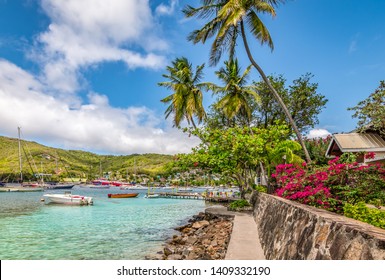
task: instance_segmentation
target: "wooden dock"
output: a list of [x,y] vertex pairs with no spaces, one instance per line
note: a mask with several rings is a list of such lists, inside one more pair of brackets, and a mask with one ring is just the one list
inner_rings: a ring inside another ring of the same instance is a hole
[[6,187],[0,187],[0,192],[35,192],[42,191],[45,189],[38,187],[10,187],[4,186]]
[[206,197],[208,196],[203,195],[203,193],[180,193],[182,192],[174,193],[165,192],[161,193],[157,193],[161,198],[180,199],[193,199],[204,200],[212,202],[219,202],[217,203],[224,202],[231,202],[237,200],[238,198],[233,197],[210,196]]
[[185,193],[181,192],[175,193],[164,192],[160,193],[155,193],[157,194],[162,198],[180,199],[205,199],[204,196],[203,197],[201,193]]

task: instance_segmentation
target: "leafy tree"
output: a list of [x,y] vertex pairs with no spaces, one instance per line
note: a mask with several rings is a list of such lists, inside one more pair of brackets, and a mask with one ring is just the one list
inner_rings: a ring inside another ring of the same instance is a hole
[[282,108],[288,121],[292,127],[304,151],[307,162],[311,163],[311,160],[301,135],[288,109],[280,95],[272,85],[263,70],[256,62],[250,51],[245,29],[245,23],[249,28],[251,35],[262,44],[267,44],[273,50],[273,42],[269,32],[258,15],[263,13],[275,16],[275,7],[284,0],[241,0],[202,0],[202,6],[197,8],[188,5],[184,10],[186,17],[211,18],[202,28],[194,31],[189,35],[188,39],[194,43],[200,42],[205,43],[207,39],[214,37],[210,53],[210,63],[215,66],[220,60],[223,51],[229,51],[230,61],[234,56],[238,37],[240,34],[249,60],[257,70],[269,88],[272,94]]
[[[328,100],[322,95],[317,92],[318,84],[310,81],[313,76],[308,73],[294,80],[291,85],[286,85],[286,80],[283,75],[269,76],[271,82],[285,101],[289,109],[292,116],[296,121],[298,128],[302,133],[306,133],[309,129],[314,127],[318,122],[318,115],[325,106]],[[252,113],[249,125],[267,128],[277,122],[284,122],[286,117],[278,103],[272,96],[269,89],[262,79],[261,81],[255,82],[253,89],[258,93],[258,101],[252,96],[246,96],[247,102]],[[221,127],[225,128],[228,127],[226,118],[222,112],[212,105],[209,112],[206,120],[208,125]],[[233,121],[235,125],[244,125],[244,121],[237,116]],[[309,150],[309,146],[305,138],[305,144]]]
[[289,136],[287,127],[283,125],[275,125],[268,129],[264,129],[253,127],[233,127],[225,130],[214,128],[200,128],[190,132],[199,137],[203,141],[198,146],[194,148],[192,153],[187,155],[178,155],[178,159],[177,164],[185,169],[196,168],[219,174],[236,182],[240,189],[242,198],[251,186],[256,175],[255,171],[262,163],[266,168],[269,175],[272,166],[285,161],[288,162],[302,161],[299,157],[293,153],[300,148],[299,144],[294,141],[288,139]]
[[203,98],[203,94],[201,90],[204,84],[200,83],[203,73],[204,64],[197,66],[194,71],[191,63],[186,58],[182,57],[183,58],[177,58],[172,62],[172,66],[167,67],[168,74],[161,75],[168,80],[157,84],[173,91],[172,94],[161,100],[162,102],[167,104],[170,103],[165,112],[166,118],[173,114],[173,120],[174,126],[179,127],[181,122],[186,119],[189,125],[192,124],[194,128],[197,128],[193,117],[197,117],[198,123],[202,122],[206,115],[202,102]]
[[[329,144],[331,140],[331,136],[329,136],[325,138],[305,139],[305,143],[310,154],[312,159],[312,164],[316,166],[319,166],[326,165],[330,159],[326,157],[326,152]],[[300,150],[299,154],[303,157],[303,152],[302,154]]]
[[368,98],[364,100],[359,102],[355,107],[348,108],[348,110],[352,110],[356,112],[353,115],[354,118],[358,118],[358,122],[357,126],[359,131],[364,131],[370,129],[379,132],[385,138],[385,81],[380,81],[380,85]]
[[[321,111],[325,106],[328,100],[322,95],[318,93],[317,94],[318,84],[310,82],[310,80],[313,76],[309,73],[304,75],[293,81],[292,85],[286,86],[286,80],[282,75],[276,76],[269,76],[270,81],[277,90],[287,106],[290,113],[298,128],[301,133],[305,133],[319,123],[318,116]],[[257,114],[256,116],[258,125],[266,128],[278,121],[283,122],[286,117],[279,104],[272,96],[269,88],[264,81],[258,81],[255,85],[261,100],[258,104],[255,104]]]
[[247,85],[247,81],[251,68],[251,64],[241,75],[241,70],[238,64],[238,60],[237,59],[224,62],[225,67],[221,67],[216,73],[217,76],[224,85],[220,86],[214,84],[210,84],[209,88],[213,91],[214,94],[220,94],[220,99],[213,105],[217,110],[221,110],[226,118],[227,123],[232,127],[235,123],[235,119],[236,117],[241,120],[241,126],[249,126],[252,118],[252,110],[249,104],[249,99],[258,100],[258,96],[255,91],[253,86]]

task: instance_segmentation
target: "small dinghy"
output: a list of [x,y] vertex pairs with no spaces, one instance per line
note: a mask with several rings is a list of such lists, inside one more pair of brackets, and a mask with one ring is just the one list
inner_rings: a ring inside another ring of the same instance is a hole
[[108,194],[108,198],[132,198],[137,197],[139,193],[118,193],[114,194]]

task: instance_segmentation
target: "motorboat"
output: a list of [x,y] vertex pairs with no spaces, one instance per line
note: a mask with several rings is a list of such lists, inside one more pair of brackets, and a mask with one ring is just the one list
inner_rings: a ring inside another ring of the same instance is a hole
[[112,193],[108,194],[108,198],[133,198],[138,196],[140,194],[138,193],[121,193],[111,194]]
[[124,189],[137,190],[147,190],[148,188],[148,187],[140,185],[133,185],[135,186],[124,187]]
[[87,187],[94,189],[108,189],[111,187],[107,185],[90,185]]
[[99,179],[97,180],[93,180],[92,183],[94,185],[99,185],[108,186],[112,183],[108,180],[103,179]]
[[160,195],[158,194],[153,193],[151,194],[147,194],[143,197],[148,198],[160,198]]
[[47,202],[50,203],[65,204],[72,205],[93,205],[93,198],[79,195],[74,195],[70,193],[65,193],[63,194],[46,194],[42,196],[49,201]]

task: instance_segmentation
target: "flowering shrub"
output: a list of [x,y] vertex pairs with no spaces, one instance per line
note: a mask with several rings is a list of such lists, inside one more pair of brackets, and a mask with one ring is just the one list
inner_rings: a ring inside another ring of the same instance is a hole
[[[339,157],[329,161],[327,167],[312,171],[305,168],[307,166],[296,166],[291,164],[279,165],[276,168],[276,172],[272,175],[277,185],[276,195],[305,204],[322,208],[337,212],[342,212],[343,203],[356,203],[360,201],[369,202],[375,200],[385,205],[385,170],[380,164],[366,166],[360,165],[356,162],[351,163],[341,162]],[[373,157],[374,155],[368,153],[364,156]]]
[[284,164],[276,166],[276,173],[272,174],[272,177],[276,179],[278,186],[282,186],[276,191],[276,195],[305,204],[318,207],[329,208],[330,204],[328,200],[331,195],[329,188],[325,187],[324,183],[328,178],[327,173],[322,171],[315,172],[314,174],[309,174],[301,167],[290,164]]
[[375,157],[375,153],[373,152],[369,152],[365,154],[364,157],[366,159],[374,159]]

